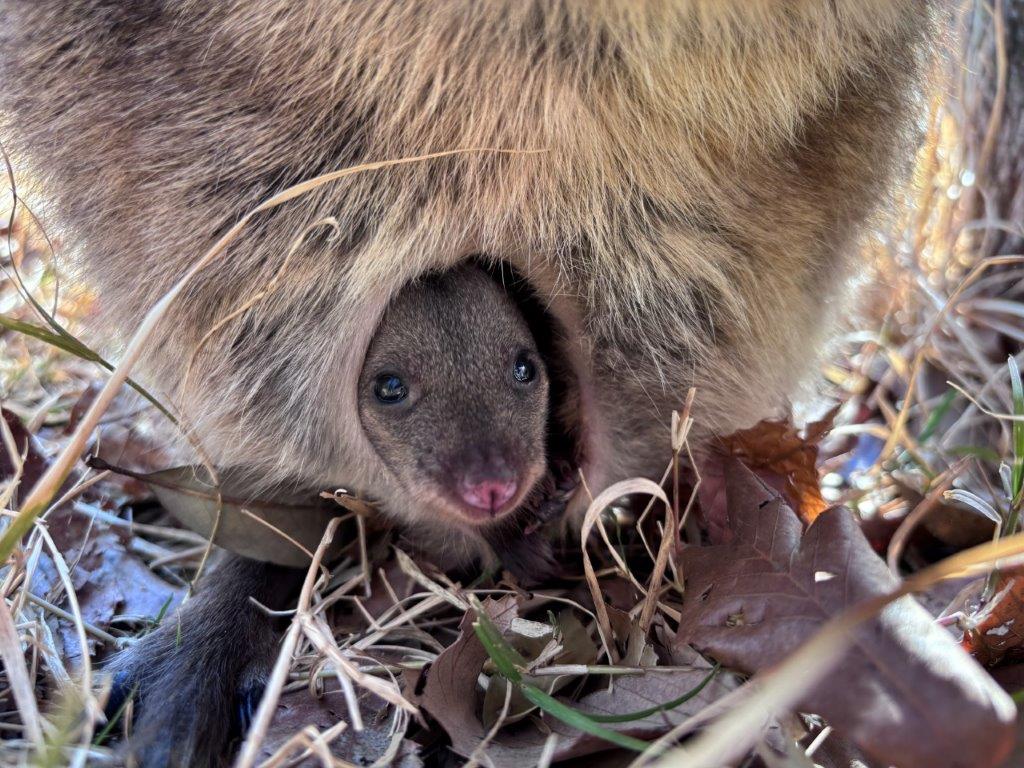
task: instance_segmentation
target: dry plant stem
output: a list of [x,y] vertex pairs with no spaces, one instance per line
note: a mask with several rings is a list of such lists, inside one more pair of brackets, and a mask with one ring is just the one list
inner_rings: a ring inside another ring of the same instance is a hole
[[19,637],[5,599],[0,599],[0,654],[17,709],[21,718],[25,734],[38,751],[43,748],[43,736],[40,724],[40,716],[36,702],[34,689],[29,675]]
[[955,389],[966,398],[980,411],[984,414],[995,419],[1013,422],[1024,422],[1024,415],[1019,415],[1010,413],[993,411],[985,407],[973,396],[964,389],[952,381],[947,381],[948,384]]
[[548,736],[545,742],[538,760],[537,768],[549,768],[553,760],[558,742],[558,735],[552,732]]
[[70,574],[63,556],[44,525],[40,524],[36,528],[50,552],[51,559],[57,571],[73,615],[76,638],[81,650],[81,700],[85,715],[81,738],[82,749],[76,751],[72,765],[80,764],[85,756],[85,748],[91,742],[95,723],[103,717],[103,710],[93,694],[92,669],[84,627],[84,621]]
[[400,569],[417,583],[463,612],[469,610],[470,606],[468,602],[449,591],[445,589],[427,576],[403,550],[396,548],[395,552]]
[[998,256],[986,258],[979,262],[961,282],[929,323],[925,332],[920,336],[920,346],[913,360],[902,407],[875,465],[880,466],[903,440],[905,429],[916,394],[917,383],[929,346],[929,340],[951,307],[955,305],[961,294],[989,268],[996,265],[1024,263],[1024,256]]
[[[261,518],[244,508],[240,508],[240,512],[248,518],[268,529],[274,534],[298,549],[312,560],[314,553],[276,526],[269,522]],[[211,542],[216,532],[215,527],[210,538]]]
[[[301,631],[297,614],[289,627],[251,726],[235,763],[235,768],[250,768],[254,765],[257,754],[268,729],[282,689],[287,679],[293,656]],[[339,517],[330,521],[312,560],[302,587],[299,600],[299,607],[308,609],[310,604],[321,561],[328,548],[341,521]]]
[[309,608],[308,603],[297,612],[296,617],[303,629],[306,638],[312,641],[314,646],[327,657],[332,658],[336,664],[335,675],[345,699],[353,729],[358,732],[363,731],[365,727],[352,679],[360,674],[357,668],[337,663],[337,657],[341,654],[330,654],[329,649],[333,647],[333,636],[326,622],[318,622],[309,615]]
[[[405,623],[411,623],[413,619],[438,607],[448,601],[438,596],[430,595],[416,606],[403,612],[396,618],[382,625],[378,622],[374,622],[380,629],[352,644],[351,648],[358,650],[364,650],[374,645],[388,634],[392,629]],[[422,597],[422,594],[408,598],[415,597]],[[372,618],[368,617],[372,623]]]
[[69,474],[86,447],[90,435],[126,380],[131,369],[142,354],[157,325],[188,283],[201,271],[221,255],[253,217],[333,181],[358,173],[476,151],[487,151],[510,154],[544,150],[526,150],[476,149],[469,148],[427,154],[415,157],[369,163],[325,174],[293,186],[273,196],[246,214],[219,239],[149,311],[128,344],[122,359],[114,369],[66,445],[37,483],[23,503],[18,515],[0,538],[0,562],[6,561],[17,544],[31,528],[32,523],[44,510]]
[[802,697],[832,670],[855,640],[853,633],[860,625],[878,615],[887,605],[900,598],[925,589],[942,580],[984,572],[996,566],[1005,567],[1003,560],[1024,561],[1024,533],[1012,536],[966,550],[932,565],[907,578],[893,591],[855,605],[832,618],[793,653],[769,671],[757,676],[741,690],[751,689],[750,697],[685,746],[668,753],[658,765],[664,768],[718,768],[742,757],[757,742],[764,724],[773,716],[793,709]]
[[[321,733],[313,726],[308,726],[292,736],[273,753],[259,768],[274,768],[283,764],[287,761],[295,765],[295,760],[303,760],[309,756],[311,752],[316,752],[323,765],[333,768],[335,762],[326,746],[345,730],[347,725],[344,721],[340,721]],[[297,745],[301,745],[304,749],[303,753],[289,758],[289,754]]]
[[[587,510],[581,528],[581,545],[585,575],[595,607],[598,621],[598,630],[606,653],[610,662],[616,661],[610,640],[612,636],[610,620],[606,607],[587,547],[588,538],[603,511],[617,499],[623,496],[638,493],[646,494],[662,500],[668,510],[671,505],[663,489],[651,480],[643,478],[636,478],[616,483],[606,489],[593,500]],[[602,529],[602,533],[607,541],[607,535]],[[623,570],[628,574],[628,568]],[[614,555],[614,548],[610,547]]]
[[[333,634],[322,617],[313,617],[306,611],[299,611],[295,617],[301,624],[307,637],[320,652],[328,657],[336,666],[340,674],[346,675],[362,687],[391,704],[406,710],[411,714],[418,714],[418,709],[402,696],[395,685],[391,685],[363,673],[344,655],[333,641]],[[361,718],[356,707],[354,712],[350,712],[353,718],[353,728],[361,731]]]
[[[4,418],[0,418],[0,437],[2,439],[12,466],[14,470],[13,475],[8,481],[12,487],[17,485],[23,470],[23,458],[8,424]],[[29,447],[26,445],[24,451]]]
[[666,504],[666,517],[660,546],[650,580],[639,623],[642,632],[646,635],[650,628],[661,592],[661,584],[675,543],[679,521],[679,456],[686,442],[692,421],[689,415],[696,390],[690,388],[683,413],[673,412],[672,427],[672,446],[673,452],[672,465],[674,496],[672,505]]
[[464,768],[476,768],[480,761],[481,756],[486,759],[486,749],[493,740],[504,724],[508,715],[513,687],[512,683],[507,683],[505,687],[505,695],[502,708],[496,720],[490,729],[471,754]]
[[[67,621],[72,622],[76,622],[76,617],[72,614],[60,608],[30,592],[27,592],[27,600],[45,610]],[[84,631],[104,643],[114,645],[118,644],[118,639],[112,635],[87,622],[82,621],[82,626]]]
[[886,555],[887,564],[894,577],[900,578],[899,562],[907,542],[915,529],[935,508],[943,495],[962,472],[968,463],[967,459],[961,459],[939,477],[922,501],[903,519],[892,537]]
[[92,486],[106,479],[112,475],[109,471],[104,470],[91,475],[87,472],[80,478],[78,482],[54,503],[50,507],[44,515],[44,517],[54,510],[73,500],[79,496]]

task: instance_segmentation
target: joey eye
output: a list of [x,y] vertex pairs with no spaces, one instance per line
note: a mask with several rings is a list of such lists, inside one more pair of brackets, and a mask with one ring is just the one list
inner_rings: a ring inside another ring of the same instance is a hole
[[516,359],[513,366],[513,375],[516,381],[520,383],[528,383],[534,380],[537,374],[536,367],[532,361],[524,354],[520,354]]
[[395,404],[405,400],[408,395],[408,388],[401,378],[393,374],[382,374],[376,377],[373,387],[374,394],[378,401],[387,404]]

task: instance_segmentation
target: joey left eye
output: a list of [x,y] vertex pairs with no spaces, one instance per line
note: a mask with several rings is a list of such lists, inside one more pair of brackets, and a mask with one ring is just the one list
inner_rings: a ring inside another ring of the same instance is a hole
[[536,378],[536,367],[532,361],[524,354],[520,354],[516,359],[513,366],[513,375],[516,381],[520,383],[528,383],[532,381]]
[[380,374],[375,380],[373,389],[376,397],[380,402],[387,404],[394,404],[405,400],[408,395],[408,388],[401,378],[393,374]]

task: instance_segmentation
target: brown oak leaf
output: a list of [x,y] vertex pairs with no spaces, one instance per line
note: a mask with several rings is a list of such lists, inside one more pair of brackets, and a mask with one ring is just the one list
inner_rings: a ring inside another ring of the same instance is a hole
[[1019,661],[1024,655],[1024,570],[1018,568],[1000,573],[993,596],[972,618],[973,626],[964,633],[962,646],[983,664],[991,667],[1006,660]]
[[[864,537],[851,511],[836,507],[820,515],[803,536],[800,519],[767,484],[736,460],[727,464],[726,479],[730,523],[736,537],[731,544],[685,548],[682,556],[688,586],[677,638],[733,668],[753,673],[778,663],[835,614],[870,597],[890,593],[896,582]],[[980,768],[1001,765],[1013,743],[1014,704],[976,662],[911,598],[902,598],[857,630],[855,642],[839,667],[800,701],[800,710],[821,715],[872,758],[904,768]]]

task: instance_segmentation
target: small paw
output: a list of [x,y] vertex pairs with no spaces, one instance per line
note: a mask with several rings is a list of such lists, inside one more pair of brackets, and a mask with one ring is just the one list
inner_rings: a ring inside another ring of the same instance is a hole
[[243,685],[237,695],[236,727],[238,738],[244,738],[252,724],[266,688],[265,684],[261,682]]
[[107,668],[113,673],[111,693],[106,709],[109,717],[114,717],[129,698],[134,701],[131,731],[123,748],[140,768],[177,768],[222,765],[229,753],[231,744],[244,734],[251,724],[264,690],[264,676],[255,672],[267,666],[264,661],[257,662],[253,648],[266,645],[251,633],[245,645],[231,641],[230,635],[209,633],[211,624],[188,625],[180,636],[176,625],[162,628],[114,657]]

